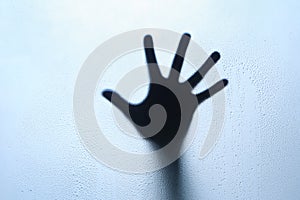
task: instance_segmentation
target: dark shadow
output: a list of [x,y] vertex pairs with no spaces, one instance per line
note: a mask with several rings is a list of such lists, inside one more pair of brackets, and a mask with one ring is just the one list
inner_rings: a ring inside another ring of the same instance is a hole
[[[202,79],[205,75],[214,65],[220,58],[220,54],[217,52],[212,53],[208,59],[204,63],[192,76],[183,83],[179,83],[179,78],[185,55],[191,36],[185,32],[180,40],[178,48],[172,64],[170,73],[168,78],[163,77],[159,69],[156,58],[152,38],[150,35],[145,36],[144,41],[145,52],[150,79],[148,95],[140,104],[131,104],[124,99],[116,92],[109,90],[103,91],[103,96],[120,109],[123,113],[133,124],[138,131],[145,136],[151,136],[147,139],[155,149],[161,149],[175,139],[176,141],[171,149],[158,158],[161,161],[169,157],[178,158],[182,140],[188,131],[195,110],[201,103],[224,88],[229,82],[225,79],[221,80],[206,90],[198,94],[193,94],[192,90]],[[176,200],[177,199],[184,199],[182,188],[181,166],[180,159],[161,170],[165,182],[168,199]],[[161,109],[151,110],[155,105],[159,105]],[[157,127],[162,121],[164,122],[163,127]],[[176,136],[180,135],[179,140]]]
[[165,190],[167,198],[167,199],[174,200],[184,200],[185,198],[183,194],[183,189],[181,171],[180,159],[177,160],[168,166],[162,169],[162,177],[164,180],[164,185],[166,186]]

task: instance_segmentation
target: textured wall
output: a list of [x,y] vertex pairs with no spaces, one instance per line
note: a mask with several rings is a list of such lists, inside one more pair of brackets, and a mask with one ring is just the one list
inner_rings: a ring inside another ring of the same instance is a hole
[[[117,172],[98,163],[82,146],[74,124],[72,102],[75,80],[82,63],[94,48],[113,35],[137,28],[152,27],[169,29],[179,32],[191,32],[193,39],[197,42],[208,52],[215,50],[221,51],[222,58],[217,65],[222,77],[230,79],[229,86],[226,90],[226,119],[221,136],[214,150],[203,160],[198,159],[199,149],[204,136],[200,134],[182,158],[183,167],[181,173],[183,184],[179,192],[184,199],[299,199],[300,175],[300,129],[299,83],[300,69],[297,61],[300,42],[299,1],[293,0],[280,1],[238,0],[219,1],[215,0],[156,1],[77,1],[65,0],[44,2],[40,1],[0,1],[0,8],[0,151],[0,199],[166,199],[171,196],[168,191],[169,180],[164,177],[165,170],[147,174],[135,175]],[[206,102],[199,110],[204,116],[210,104]],[[110,123],[109,129],[114,129],[114,124]]]

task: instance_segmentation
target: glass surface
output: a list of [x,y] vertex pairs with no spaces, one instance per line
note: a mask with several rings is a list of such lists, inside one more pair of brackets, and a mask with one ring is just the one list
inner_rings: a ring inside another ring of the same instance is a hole
[[[34,0],[32,1],[0,1],[0,176],[0,199],[159,199],[167,199],[170,195],[167,188],[171,182],[164,177],[165,170],[137,175],[122,173],[113,170],[97,162],[86,150],[81,143],[74,123],[72,106],[74,86],[80,67],[91,51],[110,37],[129,30],[151,27],[168,29],[178,32],[189,32],[194,40],[200,44],[208,53],[218,50],[221,54],[221,59],[216,65],[223,78],[229,79],[229,86],[225,89],[226,101],[226,110],[225,123],[217,145],[205,159],[198,159],[199,151],[205,133],[199,133],[193,144],[181,159],[184,164],[181,173],[183,184],[180,197],[187,199],[300,199],[300,128],[300,94],[299,85],[300,69],[298,60],[300,49],[300,2],[295,0],[277,1],[239,0],[216,1],[218,0],[152,1],[98,1],[94,0],[82,1],[63,0],[46,2]],[[167,66],[171,61],[168,56],[160,53],[157,60]],[[205,102],[199,109],[203,116],[208,115],[209,102]],[[106,129],[117,129],[111,122]],[[198,89],[204,89],[206,85],[200,85]],[[121,65],[118,74],[124,70]],[[205,130],[205,117],[202,123]]]

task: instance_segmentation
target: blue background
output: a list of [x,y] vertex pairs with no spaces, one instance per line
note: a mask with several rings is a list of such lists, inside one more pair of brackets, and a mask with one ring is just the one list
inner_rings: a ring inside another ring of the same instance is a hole
[[194,145],[183,155],[184,169],[181,173],[184,178],[183,196],[189,199],[300,199],[300,129],[299,82],[300,70],[299,66],[300,38],[299,1],[288,0],[284,1],[235,0],[219,1],[215,0],[183,1],[140,1],[136,0],[124,1],[73,1],[69,0],[44,2],[36,0],[32,1],[0,1],[0,178],[0,199],[167,199],[169,195],[165,189],[169,183],[163,179],[162,171],[146,174],[137,175],[122,173],[113,170],[97,162],[82,146],[74,123],[72,107],[74,85],[81,65],[92,50],[111,36],[134,29],[151,27],[191,33],[194,40],[200,44],[207,52],[220,51],[222,56],[217,67],[231,83],[226,90],[226,118],[222,133],[214,150],[204,159],[198,159],[199,145]]

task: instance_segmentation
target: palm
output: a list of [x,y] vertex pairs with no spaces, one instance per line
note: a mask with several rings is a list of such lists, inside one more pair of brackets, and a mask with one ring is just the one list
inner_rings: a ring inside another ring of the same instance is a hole
[[190,34],[184,34],[181,39],[171,68],[170,75],[166,78],[161,75],[156,59],[153,44],[152,37],[148,35],[144,38],[145,51],[150,79],[149,89],[147,97],[140,104],[133,104],[129,103],[116,93],[110,90],[103,91],[103,96],[117,106],[134,125],[140,133],[152,141],[160,147],[164,146],[170,142],[175,137],[178,132],[182,132],[186,133],[189,127],[194,112],[198,105],[219,91],[227,85],[228,81],[224,79],[218,82],[208,89],[196,95],[192,93],[192,89],[197,85],[213,65],[217,62],[220,57],[219,53],[215,52],[211,55],[197,72],[192,75],[189,79],[182,83],[178,81],[183,63],[186,50],[190,40]]

